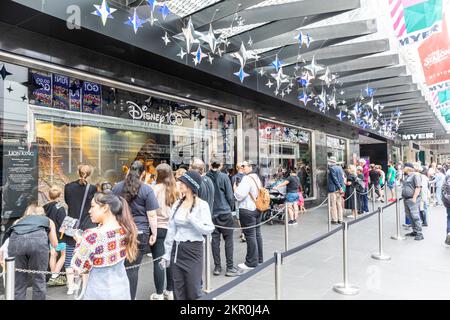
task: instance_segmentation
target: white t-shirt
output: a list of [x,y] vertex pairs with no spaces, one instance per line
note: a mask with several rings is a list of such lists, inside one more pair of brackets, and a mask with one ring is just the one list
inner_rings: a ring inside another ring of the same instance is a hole
[[259,192],[259,188],[262,187],[261,181],[256,174],[253,173],[248,175],[244,176],[241,182],[234,193],[235,197],[239,202],[239,208],[251,211],[255,211],[256,207],[255,203],[249,195],[250,192],[255,200],[256,200]]

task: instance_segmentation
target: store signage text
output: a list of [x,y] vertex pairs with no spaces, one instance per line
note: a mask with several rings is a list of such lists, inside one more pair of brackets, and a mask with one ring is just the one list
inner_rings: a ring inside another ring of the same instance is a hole
[[16,151],[8,150],[8,156],[34,156],[34,152],[32,151]]
[[425,141],[421,142],[421,144],[426,145],[430,145],[445,144],[449,144],[450,142],[450,140],[446,139],[443,139],[439,140],[435,140]]
[[435,139],[435,134],[433,133],[420,133],[418,134],[403,134],[402,136],[402,140],[420,140],[431,139]]
[[131,101],[127,101],[129,116],[134,120],[143,120],[156,122],[160,124],[165,124],[176,125],[181,126],[183,123],[183,119],[181,115],[174,113],[170,113],[163,114],[155,112],[148,112],[148,107],[144,105],[145,106],[140,106],[135,103]]

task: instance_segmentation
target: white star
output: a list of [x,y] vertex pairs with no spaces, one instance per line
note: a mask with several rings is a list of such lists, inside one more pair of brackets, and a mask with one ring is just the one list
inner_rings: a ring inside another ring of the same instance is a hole
[[248,45],[251,46],[253,45],[253,41],[251,37],[250,37],[248,41]]
[[264,76],[265,73],[262,67],[259,72],[259,74],[262,76],[260,77]]
[[282,67],[280,67],[277,73],[271,74],[271,75],[276,81],[277,85],[277,89],[279,89],[282,83],[289,83],[288,76],[283,73],[283,71]]
[[290,94],[292,90],[289,86],[286,90],[287,94]]
[[218,40],[215,36],[212,25],[210,23],[210,27],[208,33],[205,35],[202,34],[201,39],[207,43],[209,45],[211,52],[215,53],[218,44]]
[[183,48],[180,48],[180,53],[176,55],[180,57],[180,59],[181,59],[185,58],[183,57],[188,53],[184,52]]
[[214,59],[211,54],[208,54],[208,58],[211,65]]
[[312,75],[315,79],[317,72],[318,72],[324,69],[325,68],[321,65],[316,64],[315,57],[314,55],[311,64],[307,65],[304,66],[304,68],[311,72]]
[[278,89],[277,88],[274,92],[274,93],[276,97],[279,93]]
[[269,89],[274,85],[270,80],[270,78],[266,84],[267,87],[269,87]]
[[167,32],[166,31],[164,37],[162,37],[163,40],[166,46],[167,46],[167,44],[171,42],[171,41],[168,36]]
[[104,27],[106,24],[107,18],[111,18],[112,20],[113,16],[111,14],[117,10],[118,9],[110,8],[108,5],[106,1],[107,0],[103,0],[101,5],[94,5],[94,6],[96,9],[96,11],[92,12],[92,14],[100,16]]
[[284,98],[285,94],[285,92],[283,90],[281,93],[281,97]]
[[193,34],[194,32],[194,28],[192,23],[192,19],[190,18],[189,20],[186,28],[182,28],[182,32],[184,36],[185,39],[183,40],[186,42],[186,46],[187,52],[191,52],[190,51],[192,47],[192,44],[197,43],[199,43],[198,39],[195,39]]
[[319,79],[324,81],[329,88],[331,81],[330,71],[328,67],[327,66],[325,74],[323,76],[319,77]]
[[151,26],[155,25],[154,24],[154,22],[158,21],[158,19],[154,17],[154,12],[155,11],[151,10],[150,17],[150,18],[146,20],[149,21]]
[[256,59],[257,56],[253,54],[246,50],[245,46],[243,42],[241,42],[241,46],[239,51],[237,52],[232,53],[231,56],[239,60],[241,65],[241,68],[244,68],[248,59]]

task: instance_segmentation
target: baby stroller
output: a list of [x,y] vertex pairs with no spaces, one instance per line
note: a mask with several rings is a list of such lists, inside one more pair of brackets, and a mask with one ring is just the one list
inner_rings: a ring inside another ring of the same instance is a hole
[[285,195],[276,189],[269,189],[270,201],[270,208],[262,214],[262,221],[266,221],[270,219],[269,224],[273,225],[275,220],[283,222],[285,214],[285,203],[286,199]]

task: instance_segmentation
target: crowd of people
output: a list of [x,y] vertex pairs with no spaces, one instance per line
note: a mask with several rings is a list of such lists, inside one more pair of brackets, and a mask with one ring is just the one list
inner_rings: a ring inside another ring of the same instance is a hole
[[[47,286],[67,285],[67,295],[73,295],[81,278],[84,285],[84,299],[136,299],[140,266],[145,254],[151,252],[153,259],[153,273],[155,292],[149,296],[151,300],[198,299],[202,293],[203,244],[207,235],[211,235],[215,276],[222,275],[220,243],[222,237],[225,243],[225,276],[232,277],[237,276],[263,262],[262,238],[260,229],[261,215],[258,208],[261,201],[260,193],[263,187],[255,166],[249,161],[237,164],[237,174],[232,177],[221,171],[222,165],[217,159],[211,159],[208,171],[203,160],[194,158],[188,168],[181,168],[174,172],[171,166],[165,163],[159,164],[150,177],[146,169],[147,163],[137,160],[127,167],[125,179],[117,183],[105,182],[95,185],[89,183],[93,168],[83,164],[78,167],[78,179],[66,185],[63,190],[55,186],[49,190],[49,202],[42,207],[32,199],[23,217],[16,221],[6,233],[0,259],[10,256],[16,257],[16,268],[45,271],[50,268],[51,275],[47,282],[44,273],[33,274],[33,299],[45,299]],[[241,239],[247,246],[246,260],[236,267],[233,256],[233,229],[237,226],[243,227]],[[26,273],[16,272],[16,299],[25,299],[28,282]],[[240,209],[237,221],[233,216],[236,204]]]
[[[358,166],[352,165],[344,168],[336,164],[336,158],[330,156],[328,172],[328,190],[330,203],[331,223],[336,224],[342,223],[344,219],[344,209],[349,209],[353,213],[346,218],[355,218],[359,215],[369,212],[368,201],[370,196],[374,201],[389,202],[396,201],[397,197],[403,198],[405,211],[405,228],[412,228],[412,232],[407,233],[406,236],[414,237],[415,240],[423,240],[422,227],[428,227],[428,211],[431,206],[445,206],[447,210],[447,235],[444,243],[450,246],[450,164],[440,165],[433,163],[428,166],[423,166],[420,162],[410,163],[400,163],[389,162],[387,172],[383,171],[381,165],[370,164],[364,159],[359,159]],[[401,195],[397,195],[397,189],[400,185],[402,188]]]
[[[45,299],[47,286],[67,285],[67,295],[73,295],[81,278],[84,285],[84,299],[136,299],[140,266],[146,253],[151,252],[153,259],[153,276],[155,292],[150,295],[150,300],[196,300],[202,295],[203,246],[207,235],[211,235],[211,246],[214,264],[214,276],[223,274],[220,243],[223,238],[225,250],[225,276],[234,277],[263,263],[263,239],[260,226],[263,212],[268,206],[268,193],[259,177],[257,167],[247,160],[237,165],[235,175],[231,177],[222,170],[223,165],[216,159],[211,159],[208,171],[202,159],[193,158],[188,168],[181,168],[175,171],[166,163],[158,164],[149,177],[148,163],[136,159],[127,169],[125,178],[117,183],[106,181],[97,185],[89,184],[92,166],[82,164],[78,168],[78,179],[64,186],[64,191],[54,185],[48,193],[49,202],[42,207],[35,200],[31,200],[22,218],[18,219],[7,231],[0,252],[1,258],[15,256],[16,268],[43,271],[50,269],[51,275],[48,282],[44,273],[33,274],[32,299]],[[447,236],[445,242],[450,246],[450,166],[431,165],[423,166],[419,163],[389,163],[385,173],[380,165],[370,164],[362,158],[358,163],[344,168],[338,165],[334,157],[329,157],[328,186],[331,224],[343,223],[345,209],[351,210],[350,219],[368,212],[368,199],[391,202],[401,196],[404,200],[406,216],[405,226],[413,229],[408,235],[419,241],[423,239],[422,228],[428,225],[428,210],[431,205],[447,207]],[[299,214],[304,211],[302,181],[296,169],[291,169],[269,187],[284,191],[290,225],[296,224]],[[242,226],[240,240],[246,243],[246,260],[236,266],[234,260],[234,230]],[[26,273],[16,271],[15,299],[25,299],[28,282]],[[397,193],[397,188],[402,185],[401,195]]]

